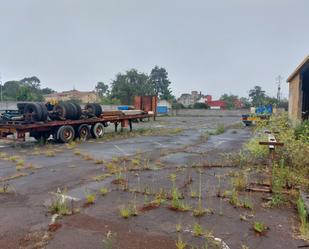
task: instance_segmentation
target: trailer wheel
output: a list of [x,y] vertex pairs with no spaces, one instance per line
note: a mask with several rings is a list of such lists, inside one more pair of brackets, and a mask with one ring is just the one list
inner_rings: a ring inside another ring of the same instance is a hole
[[28,121],[41,121],[42,117],[42,108],[40,104],[36,103],[27,103],[24,107],[24,111],[25,119]]
[[62,143],[66,143],[71,142],[74,138],[75,136],[75,132],[73,127],[69,125],[66,125],[62,126],[58,129],[57,134],[56,136],[58,141]]
[[97,103],[92,103],[95,105],[96,111],[96,116],[99,117],[102,113],[102,109],[101,105]]
[[67,117],[67,109],[65,105],[63,104],[65,103],[59,103],[61,104],[56,104],[53,109],[53,111],[57,113],[58,116],[64,119]]
[[76,103],[72,103],[74,106],[76,111],[75,114],[75,118],[76,120],[80,119],[82,112],[80,105]]
[[102,108],[100,104],[96,103],[88,103],[85,107],[85,108],[88,112],[89,113],[97,117],[99,117],[102,113]]
[[40,102],[41,103],[37,103],[41,106],[42,114],[41,121],[46,121],[48,117],[48,112],[47,108],[44,103]]
[[85,141],[89,138],[90,134],[90,130],[88,126],[89,125],[83,124],[79,126],[78,129],[78,137],[81,141]]
[[67,111],[67,118],[73,120],[77,119],[76,118],[76,116],[77,110],[74,104],[70,102],[66,102],[63,104],[65,104]]
[[91,129],[91,133],[92,137],[98,139],[96,138],[100,138],[103,137],[104,133],[104,127],[102,123],[94,123],[96,124],[92,125]]

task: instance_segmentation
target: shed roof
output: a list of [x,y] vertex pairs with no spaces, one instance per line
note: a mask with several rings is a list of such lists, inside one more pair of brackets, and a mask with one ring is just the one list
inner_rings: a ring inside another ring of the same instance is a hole
[[299,72],[308,61],[309,63],[309,54],[300,64],[289,77],[288,76],[287,82],[291,82],[293,79]]

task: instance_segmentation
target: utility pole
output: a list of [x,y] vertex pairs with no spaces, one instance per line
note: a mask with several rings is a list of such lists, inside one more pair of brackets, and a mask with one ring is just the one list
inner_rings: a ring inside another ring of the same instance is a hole
[[278,86],[277,95],[277,101],[279,105],[281,98],[281,82],[283,78],[280,74],[277,78],[276,76],[276,82]]

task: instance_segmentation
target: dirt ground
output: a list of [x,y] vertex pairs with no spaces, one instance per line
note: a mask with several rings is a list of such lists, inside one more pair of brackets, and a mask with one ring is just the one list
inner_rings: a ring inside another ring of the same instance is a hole
[[[289,205],[281,208],[267,208],[262,204],[268,194],[241,191],[238,196],[242,200],[249,200],[253,209],[232,206],[229,199],[221,195],[227,190],[231,190],[231,178],[240,168],[226,160],[225,153],[237,153],[251,136],[250,128],[239,126],[239,117],[161,117],[156,121],[135,124],[135,129],[161,130],[159,132],[139,134],[127,137],[122,135],[68,145],[58,144],[39,145],[32,141],[16,145],[6,142],[1,142],[0,177],[0,186],[8,184],[9,193],[0,193],[0,248],[94,249],[111,248],[142,249],[167,249],[176,248],[176,241],[181,240],[186,242],[188,248],[274,249],[295,248],[307,244],[296,237],[298,218],[293,206]],[[56,218],[49,210],[51,205],[60,195],[65,199],[71,214]],[[258,221],[266,224],[268,228],[262,236],[253,231],[253,223]],[[173,189],[179,193],[177,201],[185,205],[187,210],[180,211],[171,208],[174,200]],[[205,137],[206,131],[214,131],[220,123],[228,127],[224,133]],[[121,216],[120,211],[135,210],[136,214],[125,219]],[[197,217],[193,215],[198,206],[207,213]],[[194,235],[198,223],[203,229],[203,236]],[[87,204],[87,197],[95,196],[94,204]],[[215,240],[222,242],[216,245]]]

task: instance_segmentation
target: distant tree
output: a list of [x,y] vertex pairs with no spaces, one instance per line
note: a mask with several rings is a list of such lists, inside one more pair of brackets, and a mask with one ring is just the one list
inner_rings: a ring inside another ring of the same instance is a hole
[[132,69],[123,74],[120,73],[116,75],[116,79],[111,83],[112,87],[112,88],[110,96],[112,98],[118,99],[124,104],[132,104],[133,102],[133,97],[139,95],[153,95],[154,93],[152,86],[149,81],[148,79],[149,79],[147,75],[143,73],[139,73],[136,69]]
[[26,77],[19,81],[23,84],[29,85],[30,86],[35,89],[39,89],[40,87],[40,83],[41,83],[39,79],[35,76],[31,76],[33,77]]
[[240,99],[241,103],[242,101],[243,108],[250,108],[251,106],[250,100],[248,98],[242,97]]
[[47,87],[42,89],[41,90],[41,94],[43,94],[43,95],[55,93],[56,92],[52,89]]
[[44,101],[43,94],[48,94],[53,92],[55,91],[49,88],[45,88],[41,89],[40,86],[40,80],[35,76],[31,76],[33,77],[26,77],[21,80],[17,81],[10,81],[6,82],[3,86],[3,94],[4,100],[9,100],[30,101]]
[[265,105],[266,101],[266,95],[264,90],[259,86],[254,86],[254,88],[250,90],[249,91],[249,98],[251,101],[252,106],[258,106]]
[[205,103],[195,103],[193,106],[194,109],[209,109],[209,106]]
[[185,109],[185,107],[182,103],[174,102],[173,101],[172,108],[175,109]]
[[100,103],[104,105],[121,105],[121,101],[120,100],[115,98],[111,98],[110,96],[103,96],[101,99]]
[[283,99],[278,103],[277,107],[281,108],[285,108],[283,109],[288,110],[288,99]]
[[155,95],[157,95],[160,99],[171,100],[174,98],[174,97],[171,92],[170,88],[169,88],[171,83],[168,78],[168,74],[165,68],[161,67],[160,69],[158,66],[156,66],[151,70],[150,77],[150,81],[153,86]]
[[96,84],[95,89],[99,97],[101,98],[106,94],[108,93],[108,88],[109,88],[107,84],[105,84],[102,82],[97,82],[97,86]]
[[278,101],[277,98],[273,97],[266,96],[264,101],[263,105],[271,105],[276,106],[278,105]]
[[18,91],[21,84],[19,81],[9,81],[5,82],[2,89],[3,93],[3,96],[4,100],[16,100]]
[[15,98],[19,101],[43,101],[43,96],[40,94],[35,93],[37,92],[33,92],[33,90],[31,86],[27,85],[21,85],[17,94],[17,98]]
[[220,100],[223,100],[226,104],[226,108],[229,109],[235,109],[236,107],[235,103],[236,103],[237,100],[238,102],[238,97],[237,95],[229,94],[223,94],[220,98]]

